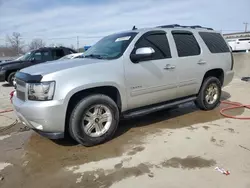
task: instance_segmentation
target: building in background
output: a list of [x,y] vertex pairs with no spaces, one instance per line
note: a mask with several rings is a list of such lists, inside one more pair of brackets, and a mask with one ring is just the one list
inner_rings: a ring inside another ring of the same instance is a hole
[[239,32],[235,33],[231,33],[223,34],[223,36],[227,39],[233,39],[246,38],[246,37],[250,38],[250,32]]

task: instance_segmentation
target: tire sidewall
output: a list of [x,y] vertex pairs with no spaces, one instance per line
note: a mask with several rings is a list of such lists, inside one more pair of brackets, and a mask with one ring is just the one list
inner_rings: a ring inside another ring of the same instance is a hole
[[[69,125],[71,136],[78,142],[82,144],[87,146],[96,145],[108,140],[111,139],[115,132],[117,128],[119,120],[119,112],[117,107],[114,101],[110,98],[106,96],[102,95],[93,95],[85,98],[78,103],[73,111],[71,115],[70,121],[70,125]],[[111,111],[112,115],[112,122],[109,129],[108,129],[106,133],[99,137],[92,137],[86,134],[84,130],[83,130],[81,126],[82,124],[82,118],[83,118],[86,111],[94,105],[105,105]]]
[[[220,81],[215,77],[210,77],[206,79],[203,84],[201,92],[201,96],[200,96],[205,109],[208,110],[213,109],[217,107],[219,105],[222,91],[221,88],[222,87]],[[206,93],[205,93],[207,88],[213,83],[215,83],[217,86],[219,91],[217,100],[212,104],[207,103],[206,99],[205,98]]]
[[9,84],[13,86],[12,77],[14,77],[16,72],[11,72],[13,73],[10,73],[7,80]]

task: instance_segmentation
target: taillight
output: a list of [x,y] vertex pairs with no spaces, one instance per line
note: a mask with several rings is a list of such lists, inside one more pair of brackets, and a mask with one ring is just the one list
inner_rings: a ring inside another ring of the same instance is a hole
[[10,100],[12,104],[12,99],[14,95],[15,90],[13,91],[11,91],[10,96]]

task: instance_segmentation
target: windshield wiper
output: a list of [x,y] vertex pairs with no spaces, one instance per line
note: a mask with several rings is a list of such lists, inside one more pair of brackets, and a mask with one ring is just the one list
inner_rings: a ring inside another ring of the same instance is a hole
[[92,58],[101,59],[105,59],[105,55],[91,54],[90,55],[82,56],[85,58]]

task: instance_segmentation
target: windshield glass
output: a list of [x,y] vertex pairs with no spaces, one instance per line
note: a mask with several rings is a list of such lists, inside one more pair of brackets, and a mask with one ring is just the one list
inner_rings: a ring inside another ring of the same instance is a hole
[[29,60],[31,56],[31,54],[33,53],[30,52],[26,53],[26,54],[22,56],[15,60],[26,61],[24,60]]
[[133,32],[128,32],[130,33],[125,33],[110,35],[106,37],[105,37],[99,41],[93,46],[91,47],[85,52],[84,57],[87,58],[107,59],[115,59],[121,57],[126,49],[137,33]]

